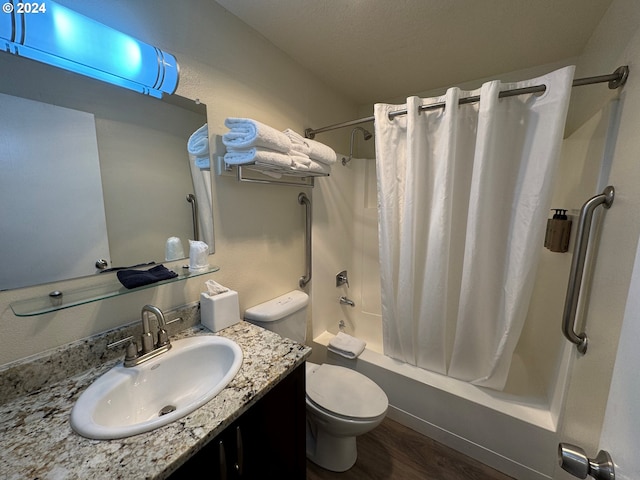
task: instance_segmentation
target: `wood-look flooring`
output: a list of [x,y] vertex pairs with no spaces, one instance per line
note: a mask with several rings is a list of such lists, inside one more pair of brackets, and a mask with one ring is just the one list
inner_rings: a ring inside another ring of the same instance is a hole
[[307,460],[307,480],[420,480],[513,480],[512,478],[412,430],[390,419],[386,418],[376,429],[357,438],[358,458],[356,463],[350,470],[340,473],[328,471]]

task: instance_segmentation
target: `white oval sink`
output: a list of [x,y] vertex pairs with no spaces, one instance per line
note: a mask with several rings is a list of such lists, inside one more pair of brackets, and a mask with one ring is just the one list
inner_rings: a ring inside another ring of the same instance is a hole
[[168,424],[189,414],[209,401],[225,388],[238,372],[243,358],[242,349],[233,341],[221,336],[197,336],[173,341],[171,350],[137,366],[126,368],[120,363],[100,377],[81,394],[71,411],[71,426],[79,434],[92,439],[111,439],[122,438],[149,431]]

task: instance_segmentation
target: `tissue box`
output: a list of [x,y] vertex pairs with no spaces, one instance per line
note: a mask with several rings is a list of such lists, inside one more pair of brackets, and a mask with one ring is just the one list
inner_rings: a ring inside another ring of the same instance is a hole
[[214,295],[210,295],[204,292],[200,294],[201,318],[201,323],[213,332],[217,332],[240,321],[238,294],[236,291],[230,290],[226,292]]

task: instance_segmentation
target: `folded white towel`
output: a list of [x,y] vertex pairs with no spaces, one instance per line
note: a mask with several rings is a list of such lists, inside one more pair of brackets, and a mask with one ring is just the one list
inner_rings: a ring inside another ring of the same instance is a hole
[[187,145],[188,151],[196,166],[201,169],[206,169],[210,168],[209,147],[208,126],[206,123],[193,133],[190,137]]
[[366,342],[349,335],[342,332],[339,332],[336,336],[331,339],[328,346],[328,349],[333,352],[348,358],[353,359],[359,356],[364,350],[366,346]]
[[287,129],[283,132],[288,136],[292,143],[292,149],[296,151],[304,154],[308,156],[311,150],[306,138],[291,129]]
[[309,156],[301,152],[294,149],[293,149],[288,153],[291,157],[294,164],[294,165],[298,165],[298,164],[306,166],[311,165],[312,161],[309,157]]
[[292,150],[309,156],[313,160],[330,165],[336,162],[337,158],[335,151],[326,145],[314,140],[306,138],[291,129],[286,129],[283,133],[288,136],[292,144]]
[[254,163],[270,164],[286,168],[292,168],[292,158],[287,154],[264,148],[254,147],[255,148],[241,149],[234,149],[230,148],[224,156],[224,161],[229,164],[234,165],[240,165]]
[[298,157],[292,156],[293,161],[294,165],[294,169],[298,171],[308,172],[320,174],[329,175],[331,170],[331,166],[326,164],[315,161],[310,159],[308,163],[303,163],[298,161]]
[[260,147],[265,148],[283,153],[289,152],[292,147],[289,137],[282,132],[260,122],[251,119],[230,117],[225,120],[225,125],[231,130],[223,135],[222,141],[225,146],[239,149],[240,148]]
[[310,150],[308,156],[313,160],[330,165],[336,162],[337,158],[336,152],[333,149],[326,145],[311,139],[306,139],[306,141],[309,146]]
[[209,150],[208,128],[208,124],[206,123],[194,132],[190,137],[188,141],[188,153],[195,155],[199,155],[208,154]]
[[194,158],[194,164],[201,170],[206,170],[210,169],[210,160],[208,156],[198,156],[194,157],[191,158]]

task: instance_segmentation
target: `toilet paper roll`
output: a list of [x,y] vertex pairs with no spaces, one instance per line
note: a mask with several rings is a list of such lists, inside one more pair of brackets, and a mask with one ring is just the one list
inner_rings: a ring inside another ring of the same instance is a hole
[[208,267],[208,256],[209,250],[208,246],[205,242],[189,240],[190,249],[189,258],[189,271],[200,271]]

